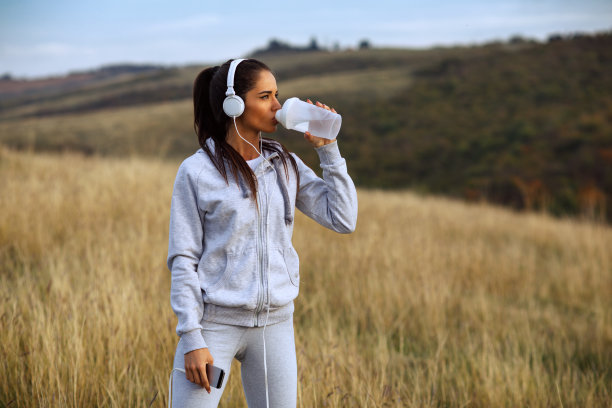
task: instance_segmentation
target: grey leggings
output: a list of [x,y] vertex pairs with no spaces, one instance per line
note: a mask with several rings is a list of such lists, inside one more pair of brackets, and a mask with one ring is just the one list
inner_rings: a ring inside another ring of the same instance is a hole
[[[249,408],[266,407],[266,396],[264,372],[262,327],[243,327],[207,322],[203,322],[204,328],[202,332],[214,360],[214,364],[227,372],[221,389],[211,388],[211,394],[207,393],[205,389],[187,379],[183,372],[176,371],[172,372],[172,408],[217,407],[229,377],[231,363],[234,358],[241,362],[241,373],[242,383]],[[291,318],[282,322],[267,326],[265,330],[267,362],[268,390],[270,407],[295,407],[297,402],[297,371],[293,324],[293,319]],[[180,339],[175,354],[173,368],[180,368],[184,370],[184,352]],[[237,402],[228,401],[229,406],[235,406]]]

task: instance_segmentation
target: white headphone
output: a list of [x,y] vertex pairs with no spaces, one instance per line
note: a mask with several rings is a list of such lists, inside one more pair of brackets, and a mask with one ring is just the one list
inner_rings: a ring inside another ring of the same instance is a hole
[[227,86],[226,97],[223,103],[223,110],[227,116],[234,118],[238,117],[244,112],[245,106],[244,102],[240,96],[236,95],[234,88],[234,78],[237,66],[241,62],[245,59],[234,59],[231,63],[228,71],[227,82]]

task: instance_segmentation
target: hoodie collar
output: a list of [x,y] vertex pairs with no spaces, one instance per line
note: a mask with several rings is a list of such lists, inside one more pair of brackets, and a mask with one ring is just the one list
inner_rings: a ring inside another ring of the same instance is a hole
[[[264,151],[263,153],[265,158],[268,159],[260,162],[255,170],[256,176],[259,172],[264,173],[270,165],[269,163],[272,163],[276,178],[277,183],[280,189],[284,203],[284,212],[285,224],[290,225],[293,221],[293,217],[291,211],[291,203],[289,197],[286,179],[283,175],[285,174],[284,168],[277,152],[268,152]],[[238,183],[244,198],[250,197],[250,190],[240,174],[238,178],[239,183]],[[206,141],[207,146],[214,156],[216,144],[213,139],[209,137]],[[204,153],[203,149],[199,149]]]

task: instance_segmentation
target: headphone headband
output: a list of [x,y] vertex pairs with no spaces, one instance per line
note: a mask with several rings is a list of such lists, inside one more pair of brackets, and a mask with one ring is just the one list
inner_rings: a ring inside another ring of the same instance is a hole
[[227,86],[228,88],[226,92],[226,96],[233,95],[235,95],[235,92],[233,88],[234,86],[234,79],[236,70],[239,63],[245,60],[246,59],[234,59],[231,63],[228,71],[227,82]]

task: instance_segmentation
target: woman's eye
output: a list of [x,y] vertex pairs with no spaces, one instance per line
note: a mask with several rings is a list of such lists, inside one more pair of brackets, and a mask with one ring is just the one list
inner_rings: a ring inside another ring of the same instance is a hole
[[269,97],[269,95],[264,95],[260,98],[263,99],[268,99]]

